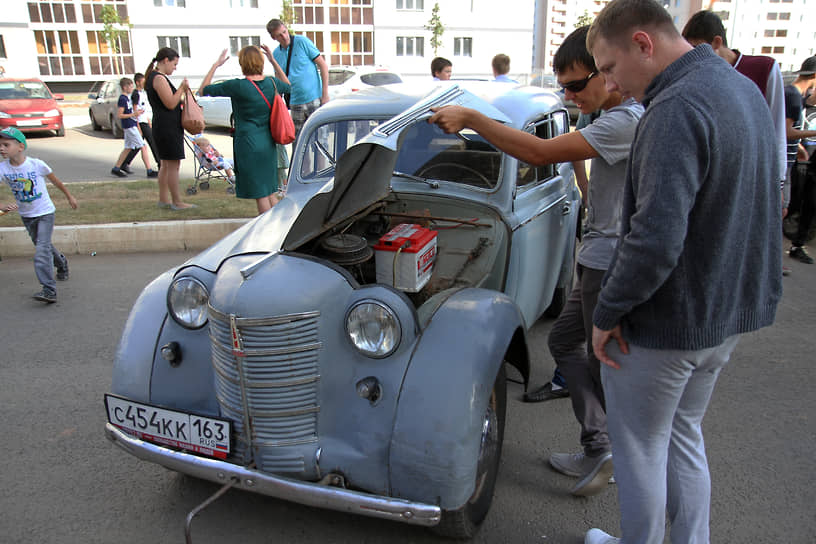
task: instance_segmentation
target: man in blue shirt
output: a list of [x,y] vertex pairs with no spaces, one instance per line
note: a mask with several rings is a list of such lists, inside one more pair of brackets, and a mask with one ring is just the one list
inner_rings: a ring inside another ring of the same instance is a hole
[[266,27],[271,37],[280,43],[279,47],[272,52],[268,45],[261,46],[269,59],[273,56],[289,78],[291,85],[291,95],[289,105],[297,136],[306,120],[318,108],[329,100],[328,83],[328,65],[320,52],[310,39],[301,35],[291,37],[285,24],[280,19],[273,19],[268,22]]

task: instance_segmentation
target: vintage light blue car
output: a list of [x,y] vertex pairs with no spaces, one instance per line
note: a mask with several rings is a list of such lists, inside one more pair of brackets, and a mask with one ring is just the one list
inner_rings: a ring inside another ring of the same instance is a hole
[[580,200],[570,163],[534,168],[500,152],[472,130],[449,135],[427,122],[432,107],[463,103],[509,125],[548,139],[569,130],[567,114],[558,96],[544,89],[481,81],[425,87],[397,85],[363,90],[324,105],[307,122],[294,151],[286,198],[271,210],[147,286],[133,307],[116,353],[111,394],[106,396],[107,437],[135,456],[193,476],[308,505],[427,526],[449,537],[471,537],[489,511],[500,460],[507,398],[504,363],[516,368],[527,383],[530,371],[526,332],[545,311],[557,315],[571,282]]

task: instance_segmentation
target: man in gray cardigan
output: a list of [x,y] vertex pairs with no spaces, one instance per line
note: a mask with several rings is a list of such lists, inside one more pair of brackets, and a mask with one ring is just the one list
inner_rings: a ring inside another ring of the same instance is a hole
[[[780,194],[774,157],[766,152],[774,146],[769,109],[755,84],[735,71],[706,44],[693,48],[680,36],[666,10],[654,0],[614,0],[603,9],[590,29],[587,44],[610,89],[635,98],[646,108],[633,143],[624,191],[619,245],[607,273],[593,317],[593,349],[603,364],[601,373],[621,511],[622,542],[627,544],[663,542],[667,510],[670,518],[672,542],[709,542],[710,484],[701,424],[718,375],[736,346],[739,334],[772,324],[781,294]],[[611,543],[619,540],[595,528],[586,534],[586,543]]]

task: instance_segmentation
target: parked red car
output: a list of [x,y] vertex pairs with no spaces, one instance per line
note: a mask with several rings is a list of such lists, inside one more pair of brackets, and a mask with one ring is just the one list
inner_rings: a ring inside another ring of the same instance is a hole
[[11,126],[15,127],[24,132],[45,131],[55,131],[57,136],[65,136],[65,127],[63,121],[63,114],[58,105],[56,100],[63,100],[63,94],[53,94],[44,82],[39,79],[30,79],[0,79],[0,129]]

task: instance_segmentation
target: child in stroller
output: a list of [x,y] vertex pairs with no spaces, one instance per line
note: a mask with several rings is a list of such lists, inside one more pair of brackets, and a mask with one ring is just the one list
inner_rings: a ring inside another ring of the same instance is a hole
[[213,146],[207,138],[203,137],[198,137],[194,139],[195,147],[195,154],[198,161],[202,168],[209,171],[216,170],[223,170],[226,174],[229,181],[234,184],[235,180],[232,161],[222,156],[220,152]]

